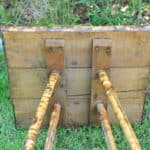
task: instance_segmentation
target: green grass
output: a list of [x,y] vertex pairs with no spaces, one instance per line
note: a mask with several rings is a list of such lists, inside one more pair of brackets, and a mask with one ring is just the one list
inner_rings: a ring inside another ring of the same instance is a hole
[[150,21],[149,13],[148,9],[150,9],[150,3],[143,0],[132,0],[127,3],[127,1],[105,0],[55,0],[57,1],[51,0],[39,0],[41,1],[31,0],[33,1],[25,0],[24,1],[18,0],[8,1],[6,0],[0,4],[0,24],[10,26],[10,25],[33,26],[43,26],[66,25],[80,25],[78,24],[95,25],[149,25]]
[[[0,150],[22,150],[25,138],[27,134],[27,130],[23,129],[17,129],[15,128],[14,119],[14,114],[13,109],[12,102],[10,99],[10,94],[8,88],[8,83],[7,70],[4,56],[0,54]],[[76,129],[74,127],[68,128],[59,127],[57,131],[57,134],[55,140],[53,149],[56,150],[100,150],[107,150],[107,149],[103,134],[102,129],[99,128],[95,126],[83,126]],[[134,129],[143,148],[143,150],[149,150],[150,140],[150,96],[147,96],[147,100],[145,106],[145,113],[142,124],[136,124],[134,125]],[[125,139],[119,127],[120,126],[113,126],[113,132],[118,148],[119,149],[124,150],[128,150],[129,148]],[[38,150],[42,150],[45,141],[46,135],[46,129],[42,129],[39,136],[37,140],[36,148],[34,149]],[[148,88],[147,93],[150,93],[150,77],[149,79],[149,84]]]

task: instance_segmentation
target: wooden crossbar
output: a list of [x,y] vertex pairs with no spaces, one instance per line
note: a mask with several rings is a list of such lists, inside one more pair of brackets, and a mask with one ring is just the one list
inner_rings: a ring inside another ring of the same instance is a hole
[[116,93],[113,89],[112,87],[112,83],[111,83],[107,74],[105,71],[102,70],[98,73],[100,81],[102,84],[104,88],[106,94],[116,116],[124,133],[127,140],[129,144],[131,149],[134,150],[141,150],[141,147],[135,134],[129,121],[127,116],[122,107]]

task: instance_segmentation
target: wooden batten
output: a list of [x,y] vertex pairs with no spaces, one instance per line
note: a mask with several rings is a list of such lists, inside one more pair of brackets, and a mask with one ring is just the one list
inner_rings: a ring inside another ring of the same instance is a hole
[[[63,116],[60,117],[60,123],[66,124],[77,123],[82,124],[89,123],[90,102],[92,73],[92,55],[93,39],[111,39],[111,58],[109,74],[113,85],[114,85],[121,103],[123,106],[131,122],[139,122],[141,119],[143,107],[145,101],[144,97],[144,93],[147,86],[147,77],[149,73],[150,65],[150,58],[149,60],[150,52],[149,48],[150,46],[150,31],[149,27],[73,27],[69,28],[63,27],[50,28],[40,27],[27,28],[21,27],[11,27],[9,28],[2,28],[4,44],[8,67],[10,89],[15,111],[16,122],[18,126],[26,127],[29,123],[36,110],[37,105],[47,82],[50,71],[47,67],[47,61],[49,58],[46,59],[46,52],[49,46],[63,47],[62,52],[57,55],[57,61],[54,59],[50,62],[60,62],[59,57],[62,53],[64,56],[64,66],[63,64],[64,70],[62,73],[62,79],[53,97],[62,105],[62,112]],[[108,109],[109,117],[112,123],[117,122],[108,103]],[[48,124],[48,119],[46,119],[45,124]],[[60,40],[57,43],[52,40]],[[30,104],[29,108],[27,104]],[[51,55],[52,53],[47,52]]]
[[98,71],[104,69],[110,72],[111,59],[112,55],[111,56],[112,50],[112,39],[110,38],[95,38],[94,40],[93,38],[92,56],[92,69],[91,86],[91,93],[90,110],[90,123],[95,123],[99,124],[99,122],[97,118],[97,111],[95,111],[97,104],[97,103],[104,102],[102,103],[107,103],[106,99],[107,99],[104,92],[103,91],[103,87],[100,83],[99,85],[99,79],[98,81],[97,75]]
[[50,39],[46,39],[45,42],[45,53],[44,51],[45,55],[46,63],[47,68],[51,71],[54,70],[58,70],[59,72],[64,70],[65,65],[65,61],[64,54],[65,56],[64,46],[65,42],[63,38],[54,38]]

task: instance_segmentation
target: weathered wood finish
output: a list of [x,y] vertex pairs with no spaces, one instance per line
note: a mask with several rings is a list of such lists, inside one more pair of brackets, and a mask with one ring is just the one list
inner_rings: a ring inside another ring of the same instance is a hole
[[65,66],[64,50],[64,39],[60,39],[59,37],[59,39],[55,38],[56,39],[46,39],[45,42],[45,55],[46,63],[47,67],[50,71],[55,70],[63,71]]
[[141,150],[141,147],[132,127],[128,118],[126,114],[121,105],[117,95],[115,91],[113,90],[111,81],[110,81],[108,76],[106,72],[104,71],[100,71],[99,74],[99,78],[100,82],[103,86],[106,94],[111,105],[116,117],[117,118],[122,129],[128,142],[131,149],[132,150]]
[[[149,72],[150,62],[149,55],[150,57],[150,29],[147,27],[93,27],[77,27],[67,28],[63,27],[53,28],[43,28],[45,27],[33,28],[14,27],[12,28],[4,28],[3,31],[4,45],[6,53],[9,74],[11,94],[12,99],[14,104],[16,120],[17,125],[20,126],[27,127],[35,111],[43,90],[48,79],[49,70],[47,69],[45,53],[45,41],[49,39],[64,39],[64,45],[65,65],[65,71],[64,69],[62,80],[55,95],[55,100],[60,100],[61,105],[66,117],[61,119],[64,124],[77,122],[82,124],[89,123],[90,100],[92,72],[92,51],[93,39],[102,38],[107,38],[112,40],[111,64],[110,73],[110,77],[120,99],[121,103],[129,117],[130,121],[135,122],[139,122],[141,119],[144,101],[144,92],[146,88],[147,78]],[[111,122],[117,122],[110,107],[108,106],[109,115]],[[28,107],[26,106],[27,101],[32,106]],[[45,124],[49,123],[47,118]]]
[[55,137],[56,131],[56,130],[58,123],[60,115],[61,107],[59,104],[54,104],[53,112],[52,112],[50,120],[49,127],[46,140],[44,150],[52,150],[53,142]]
[[[48,70],[43,68],[21,69],[20,69],[13,68],[9,69],[10,79],[10,85],[12,98],[40,98],[43,90],[48,79]],[[110,77],[112,81],[113,84],[115,84],[115,89],[117,92],[122,91],[126,92],[129,91],[134,91],[146,89],[147,79],[147,77],[149,73],[149,69],[150,68],[147,67],[143,68],[112,68],[110,71]],[[59,92],[61,88],[65,88],[66,92],[67,90],[67,95],[89,95],[91,92],[91,73],[92,73],[90,68],[78,68],[80,69],[75,68],[71,69],[65,69],[64,73],[65,72],[58,90],[56,92],[57,95],[59,89]],[[33,88],[32,84],[36,86]],[[130,81],[130,85],[129,83],[128,81]]]
[[149,38],[149,31],[143,31],[131,32],[127,31],[125,32],[96,32],[91,33],[71,32],[39,32],[32,33],[26,32],[3,32],[5,43],[5,48],[8,49],[6,52],[8,60],[8,65],[10,68],[13,67],[31,68],[36,67],[44,67],[46,66],[44,54],[45,44],[44,40],[51,38],[63,38],[65,43],[65,54],[66,66],[67,68],[71,67],[76,68],[91,67],[91,63],[92,61],[91,57],[92,51],[92,42],[94,38],[112,38],[112,56],[111,67],[138,67],[149,66],[150,62],[149,55],[149,49],[150,45]]
[[95,109],[98,101],[98,104],[100,101],[106,103],[106,97],[103,91],[103,87],[100,83],[99,85],[99,81],[97,77],[97,71],[103,69],[108,70],[106,71],[110,70],[111,60],[112,39],[106,38],[95,38],[97,39],[93,39],[92,57],[92,69],[91,86],[91,93],[90,110],[90,123],[94,123],[99,122],[97,118],[97,111],[96,113]]
[[39,104],[37,108],[36,114],[29,129],[26,141],[24,146],[25,150],[33,150],[35,143],[35,141],[37,137],[39,130],[43,122],[49,102],[49,101],[53,100],[51,98],[54,91],[60,79],[60,75],[58,73],[54,72],[53,71],[49,77],[49,79],[45,89],[42,96]]
[[112,132],[110,123],[107,111],[104,105],[105,104],[100,103],[98,104],[97,105],[97,112],[99,116],[99,120],[101,123],[102,128],[104,133],[106,142],[108,147],[108,150],[117,150],[117,149],[114,138]]
[[[71,124],[77,122],[81,124],[86,124],[89,122],[89,118],[90,112],[89,114],[90,108],[90,95],[88,96],[89,95],[85,96],[69,96],[68,99],[69,101],[67,105],[68,107],[67,112],[68,110],[67,117],[67,123]],[[127,114],[129,119],[132,123],[140,122],[141,120],[143,110],[144,96],[143,98],[144,92],[128,92],[130,98],[125,98],[126,96],[127,95],[123,93],[125,92],[119,92],[121,93],[117,93],[120,99],[120,102],[124,110]],[[17,118],[16,122],[19,127],[21,126],[24,127],[24,128],[29,126],[34,115],[36,111],[37,106],[39,102],[39,99],[14,99],[15,111],[15,115]],[[111,124],[112,123],[116,123],[118,122],[110,105],[108,105],[108,111]],[[44,126],[47,126],[49,119],[48,121],[49,112],[47,112],[47,116],[45,121],[44,122]],[[51,110],[50,108],[47,110]],[[134,97],[131,96],[134,95]],[[78,117],[81,116],[83,117]]]

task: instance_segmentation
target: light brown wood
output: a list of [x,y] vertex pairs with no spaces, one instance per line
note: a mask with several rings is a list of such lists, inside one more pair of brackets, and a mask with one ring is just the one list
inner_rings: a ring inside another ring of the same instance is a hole
[[91,84],[90,79],[91,81],[91,68],[70,68],[66,69],[66,74],[67,86],[66,84],[67,95],[83,95],[90,94]]
[[58,125],[59,117],[60,117],[61,105],[57,104],[54,104],[53,112],[52,112],[50,120],[49,127],[48,131],[45,145],[44,150],[52,150],[53,142],[55,137],[57,125]]
[[[42,94],[46,84],[48,80],[48,74],[49,74],[47,69],[9,69],[9,80],[11,92],[11,97],[14,98],[40,98]],[[34,88],[33,86],[34,84]]]
[[[33,118],[34,118],[36,111],[38,105],[40,101],[40,99],[13,99],[13,104],[15,107],[14,113],[15,115],[16,127],[22,127],[28,129],[30,124],[31,124]],[[44,123],[44,127],[45,125],[45,121],[43,121]],[[46,119],[47,121],[47,118]]]
[[106,142],[109,150],[117,150],[117,149],[114,138],[112,133],[111,126],[109,120],[108,114],[106,109],[104,105],[105,104],[99,103],[97,105],[97,110],[99,117],[99,121],[100,119],[101,124],[105,137]]
[[65,66],[64,55],[64,39],[60,38],[62,39],[54,38],[56,39],[46,39],[45,42],[45,53],[46,65],[47,67],[50,71],[55,70],[63,71]]
[[[52,28],[42,27],[18,27],[2,28],[2,32],[3,36],[9,74],[11,95],[14,105],[14,110],[15,110],[17,126],[26,126],[28,123],[36,108],[30,109],[26,114],[26,110],[21,107],[21,102],[25,104],[28,99],[35,102],[35,101],[40,99],[46,83],[48,79],[49,70],[45,69],[47,65],[45,54],[46,49],[46,45],[51,46],[60,46],[64,47],[65,69],[62,73],[63,75],[62,80],[54,96],[57,101],[62,105],[62,112],[60,118],[60,122],[66,124],[69,122],[77,122],[88,123],[89,119],[89,108],[84,108],[89,106],[90,98],[80,98],[87,100],[81,102],[78,99],[78,105],[71,101],[72,97],[77,101],[77,98],[81,96],[89,97],[91,93],[92,63],[92,49],[93,39],[111,39],[112,43],[111,64],[110,76],[117,92],[121,93],[125,100],[121,99],[121,102],[125,103],[124,106],[128,113],[130,120],[139,122],[141,120],[143,104],[144,104],[144,98],[141,93],[146,89],[147,77],[149,72],[150,62],[149,57],[150,53],[149,49],[150,45],[150,27],[136,27],[124,26],[122,27],[56,27]],[[78,108],[80,112],[85,113],[80,117],[76,117],[78,113],[74,110]],[[109,116],[113,114],[111,109],[108,105]],[[72,106],[72,112],[68,109],[67,111],[68,104]],[[54,42],[55,39],[63,39],[62,42]],[[132,108],[140,109],[136,113]],[[111,121],[116,122],[115,118],[112,116]],[[131,84],[127,84],[129,80]],[[81,111],[83,106],[84,110]],[[119,94],[119,98],[121,98]],[[21,112],[20,108],[22,108]]]
[[[81,96],[69,96],[67,97],[68,103],[65,105],[69,108],[66,110],[66,114],[62,114],[60,115],[65,115],[64,117],[64,121],[61,121],[61,117],[60,119],[60,123],[65,125],[77,123],[81,125],[90,123],[89,122],[89,117],[90,99],[90,95],[85,95]],[[129,118],[130,122],[135,123],[140,123],[142,118],[142,114],[144,105],[144,91],[138,91],[136,92],[128,92],[124,94],[124,92],[121,92],[117,93],[119,97],[120,101],[121,104]],[[16,109],[15,110],[15,115],[17,126],[18,127],[28,128],[30,124],[32,119],[36,113],[36,109],[40,100],[41,99],[13,99],[14,105]],[[110,105],[108,103],[108,113],[110,120],[111,124],[112,123],[118,124],[118,120],[117,120],[113,111]],[[48,127],[49,119],[49,111],[48,111],[46,115],[44,123],[43,122],[44,127]],[[58,97],[57,98],[52,101],[56,101]],[[64,110],[63,109],[62,107],[62,113]],[[52,110],[50,109],[52,108],[48,109],[48,110]],[[126,96],[129,95],[129,97]],[[62,97],[58,98],[61,99],[61,98]]]
[[149,54],[150,56],[149,46],[150,48],[150,41],[149,43],[150,36],[149,31],[136,31],[132,32],[128,31],[124,32],[95,32],[89,33],[91,32],[55,32],[55,29],[54,32],[39,32],[41,33],[33,32],[3,32],[3,34],[8,63],[8,67],[21,67],[25,68],[30,67],[28,68],[35,67],[45,67],[46,65],[44,56],[45,44],[45,39],[54,38],[65,38],[65,45],[64,47],[65,51],[66,67],[72,67],[76,68],[80,67],[91,67],[92,62],[91,58],[92,50],[92,40],[95,38],[112,38],[112,56],[111,67],[137,67],[135,66],[141,67],[145,66],[149,67],[150,63]]
[[106,68],[104,69],[109,69],[110,67],[111,61],[112,45],[112,39],[108,38],[96,38],[94,39],[93,40],[92,58],[92,69],[94,69],[96,73],[97,69]]
[[90,95],[83,95],[79,96],[68,96],[68,104],[67,115],[68,113],[67,118],[67,122],[69,125],[73,124],[77,124],[81,125],[88,124],[89,122],[89,115],[90,99]]
[[[40,98],[44,89],[46,83],[48,79],[48,70],[46,69],[37,68],[35,69],[9,69],[10,81],[11,94],[12,98]],[[110,77],[112,81],[113,84],[115,84],[115,89],[117,92],[122,91],[126,92],[130,91],[136,91],[146,89],[147,85],[147,77],[149,73],[149,68],[147,67],[143,67],[145,68],[112,68],[110,71]],[[56,91],[56,94],[59,94],[63,89],[67,91],[67,95],[81,95],[90,94],[91,86],[91,69],[89,68],[82,68],[78,69],[72,68],[70,69],[66,69],[64,70],[64,74],[62,78],[61,85],[63,85],[63,87]],[[99,84],[97,82],[97,89],[99,88]],[[128,84],[128,81],[130,81],[130,84]],[[32,85],[34,85],[34,89],[33,87]]]
[[[149,68],[113,68],[110,72],[113,82],[116,86],[115,88],[118,90],[124,88],[120,90],[125,92],[116,92],[121,100],[123,105],[127,111],[129,117],[132,122],[139,122],[141,121],[140,117],[142,116],[142,112],[144,101],[144,94],[143,90],[135,89],[133,88],[146,88],[146,84]],[[16,111],[16,115],[18,126],[25,126],[29,125],[29,120],[27,114],[23,115],[26,111],[21,106],[26,104],[21,104],[22,103],[21,99],[31,99],[35,98],[39,99],[41,96],[48,77],[48,73],[47,69],[10,69],[10,81],[12,97],[16,99],[14,104]],[[85,108],[84,110],[89,110],[89,108],[86,109],[85,106],[89,107],[90,98],[87,98],[87,103],[82,104],[82,102],[77,105],[74,105],[69,96],[66,102],[65,92],[67,88],[67,95],[81,95],[90,94],[90,89],[91,69],[85,69],[79,68],[81,69],[66,69],[63,77],[60,84],[63,85],[63,89],[60,85],[56,91],[56,99],[62,104],[63,110],[67,107],[67,103],[71,104],[71,112],[69,114],[68,118],[70,118],[68,122],[78,122],[82,124],[88,122],[88,115],[89,115],[88,111],[83,111],[83,117],[79,118],[75,110],[78,108]],[[117,122],[110,107],[109,114],[112,114],[110,118],[111,122]],[[22,108],[25,112],[18,113],[18,108]],[[31,108],[30,117],[36,111],[36,106],[34,112]],[[65,113],[63,113],[64,117],[63,116],[64,120],[67,124],[67,117],[65,120]],[[115,76],[118,72],[118,81],[116,80]],[[123,83],[126,88],[131,90],[125,90]],[[130,74],[130,76],[126,76],[123,74]],[[130,80],[130,84],[128,84],[127,80]],[[31,85],[35,85],[34,89]],[[27,100],[24,100],[24,103],[26,103]],[[121,76],[123,77],[121,83]],[[71,81],[75,81],[72,84]],[[25,108],[28,109],[30,108]]]
[[14,38],[5,40],[5,37],[4,39],[5,45],[4,45],[6,52],[7,63],[9,67],[19,67],[26,68],[27,66],[31,68],[33,67],[36,68],[42,67],[46,67],[46,63],[44,53],[45,48],[44,41],[43,39],[39,39],[31,40],[31,38],[27,38],[25,37],[22,39],[16,39]]
[[[146,85],[149,68],[113,68],[110,72],[111,78],[114,84],[116,85],[115,88],[117,91],[121,89],[122,92],[117,92],[118,95],[122,102],[123,106],[127,112],[129,117],[132,122],[139,122],[141,121],[140,117],[142,116],[142,112],[144,101],[144,93],[141,88],[146,89]],[[84,104],[79,102],[79,105],[74,105],[69,96],[66,99],[66,94],[71,96],[90,94],[90,90],[91,86],[90,84],[91,76],[91,69],[85,69],[79,68],[81,69],[66,69],[61,81],[61,82],[56,91],[55,95],[57,100],[61,103],[64,113],[61,114],[63,118],[61,123],[70,122],[88,123],[88,118],[89,112],[87,111],[81,112],[84,113],[82,117],[80,112],[81,119],[77,116],[77,112],[73,110],[79,108],[84,107],[86,111],[90,109],[83,106],[84,105],[89,108],[90,98],[87,98],[87,103]],[[47,69],[38,69],[9,69],[10,79],[11,96],[14,100],[15,111],[18,126],[22,126],[26,127],[30,121],[27,116],[26,111],[21,106],[26,104],[21,104],[21,99],[25,99],[22,103],[26,103],[27,99],[35,99],[33,98],[39,99],[41,96],[48,77],[48,73]],[[112,114],[110,117],[111,122],[117,122],[113,114],[111,108],[109,110],[109,114]],[[71,113],[65,117],[67,112],[67,103],[71,104]],[[32,117],[36,109],[34,106],[34,110],[31,109],[29,119],[31,115]],[[18,108],[22,108],[22,112],[18,113]],[[114,77],[118,75],[118,80]],[[125,76],[125,74],[130,74],[130,76]],[[131,82],[128,85],[128,79]],[[69,117],[71,121],[67,121]],[[122,81],[121,79],[122,76]],[[33,87],[34,84],[34,89]],[[31,107],[27,108],[28,109]],[[135,109],[132,108],[137,108]]]
[[[130,122],[133,124],[134,123],[141,123],[142,119],[143,112],[144,106],[144,101],[145,103],[144,97],[142,98],[143,100],[142,102],[141,99],[139,97],[135,98],[120,99],[120,98],[119,96],[119,100],[120,102],[122,107],[126,113]],[[117,119],[115,114],[110,104],[108,102],[108,106],[107,109],[109,116],[111,124],[112,123],[119,124],[119,123],[118,119]],[[118,96],[118,93],[117,94]]]
[[[23,98],[24,100],[31,99],[40,99],[45,88],[45,86],[48,80],[49,71],[47,69],[38,68],[34,69],[10,69],[9,71],[10,77],[9,79],[11,92],[11,96],[14,101],[14,107],[15,105],[17,110],[17,106],[19,107],[23,106],[20,104],[20,100],[21,102]],[[67,102],[66,93],[66,85],[65,72],[62,72],[61,76],[61,80],[60,83],[57,87],[57,89],[55,93],[54,94],[54,100],[60,103],[63,109],[63,115],[61,115],[62,123],[65,122],[65,107]],[[34,107],[35,109],[37,108],[35,107]],[[34,89],[33,87],[34,84]],[[27,108],[28,109],[31,107]],[[18,102],[18,106],[17,104]]]
[[95,123],[97,120],[97,112],[95,112],[95,108],[97,104],[97,102],[105,102],[106,104],[106,97],[103,91],[103,86],[99,84],[98,85],[97,70],[104,69],[110,70],[111,61],[112,45],[112,39],[108,38],[96,38],[94,39],[93,39],[92,56],[92,71],[91,88],[91,93],[90,110],[90,123]]
[[135,134],[130,123],[126,114],[121,105],[116,93],[115,92],[112,87],[112,83],[110,81],[108,76],[106,72],[102,70],[102,71],[99,72],[99,77],[100,81],[103,86],[105,91],[106,91],[106,94],[111,105],[113,110],[114,111],[117,118],[124,133],[128,142],[130,147],[131,147],[132,150],[141,150],[141,147]]
[[35,117],[33,120],[33,121],[29,129],[26,141],[24,146],[25,150],[32,150],[35,144],[35,141],[40,128],[44,118],[49,102],[50,98],[51,98],[56,86],[56,85],[60,79],[60,75],[56,72],[52,72],[50,76],[49,75],[49,80],[43,93],[42,97],[38,106],[37,109]]
[[64,47],[65,43],[63,38],[48,38],[50,39],[46,39],[45,42],[45,47],[47,48],[51,47],[49,48],[54,47]]

